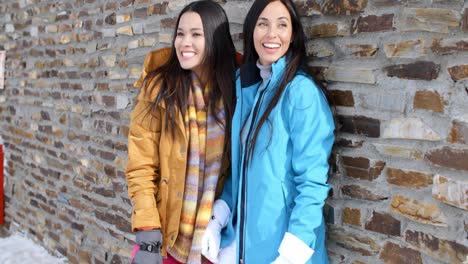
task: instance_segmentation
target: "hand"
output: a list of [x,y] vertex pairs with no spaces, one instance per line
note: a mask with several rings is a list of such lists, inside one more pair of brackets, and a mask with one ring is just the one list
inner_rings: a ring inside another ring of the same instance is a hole
[[219,252],[221,237],[221,230],[222,228],[216,220],[215,222],[213,218],[209,222],[204,234],[202,238],[202,247],[201,252],[209,261],[213,263],[217,263],[218,261],[217,257]]
[[161,248],[162,242],[162,236],[160,230],[152,230],[138,231],[136,235],[136,242],[140,247],[136,253],[134,258],[131,264],[162,264]]
[[218,255],[218,262],[216,263],[225,264],[236,264],[236,241],[234,238],[233,240],[230,245],[229,245],[226,247],[221,249]]
[[213,263],[216,263],[220,247],[221,235],[221,231],[226,225],[228,221],[230,214],[230,210],[226,203],[221,200],[216,200],[213,206],[212,216],[209,222],[202,238],[201,247],[202,247],[201,252],[205,257]]
[[138,250],[133,260],[132,264],[162,264],[162,257],[160,253],[155,253],[146,251]]

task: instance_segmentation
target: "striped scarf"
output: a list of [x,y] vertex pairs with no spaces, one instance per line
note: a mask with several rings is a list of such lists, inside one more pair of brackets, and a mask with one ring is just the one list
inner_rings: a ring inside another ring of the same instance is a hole
[[[201,248],[201,240],[210,218],[217,184],[220,171],[224,147],[224,129],[215,119],[209,105],[204,103],[209,101],[209,88],[208,86],[203,90],[199,81],[194,73],[192,73],[192,85],[189,91],[188,111],[185,116],[185,126],[188,137],[188,152],[186,178],[182,210],[178,236],[173,247],[168,248],[168,253],[174,258],[182,263],[198,264],[202,263]],[[225,114],[222,105],[221,105],[217,114],[219,120],[225,125]]]

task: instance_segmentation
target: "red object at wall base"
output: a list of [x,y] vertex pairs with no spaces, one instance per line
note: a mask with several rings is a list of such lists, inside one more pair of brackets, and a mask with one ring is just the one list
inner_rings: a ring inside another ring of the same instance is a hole
[[0,225],[3,225],[4,223],[4,187],[3,189],[4,183],[4,170],[3,161],[4,163],[3,145],[0,145]]

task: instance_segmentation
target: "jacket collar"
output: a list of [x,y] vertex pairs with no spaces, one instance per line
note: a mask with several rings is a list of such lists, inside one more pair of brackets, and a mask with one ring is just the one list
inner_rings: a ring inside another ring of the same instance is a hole
[[[256,66],[256,62],[250,62],[241,66],[240,70],[240,74],[241,86],[243,88],[249,87],[261,81],[260,71],[258,67]],[[278,79],[279,75],[281,77],[286,66],[286,56],[283,56],[277,61],[272,64],[272,70],[271,79]]]

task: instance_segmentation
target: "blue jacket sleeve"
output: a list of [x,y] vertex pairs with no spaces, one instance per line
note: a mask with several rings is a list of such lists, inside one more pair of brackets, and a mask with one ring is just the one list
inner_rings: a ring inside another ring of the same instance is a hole
[[289,223],[288,231],[303,241],[314,250],[318,232],[323,228],[323,215],[322,211],[325,200],[327,198],[330,187],[327,183],[329,166],[328,160],[334,141],[334,123],[331,111],[326,99],[321,90],[316,86],[312,80],[304,76],[297,76],[292,82],[288,92],[290,137],[292,142],[292,169],[294,176],[293,181],[297,192]]

